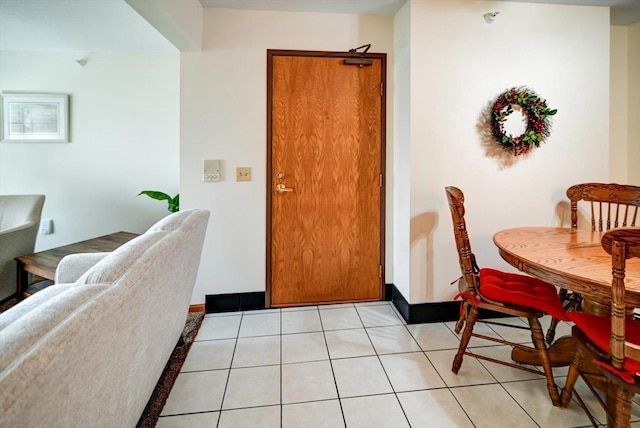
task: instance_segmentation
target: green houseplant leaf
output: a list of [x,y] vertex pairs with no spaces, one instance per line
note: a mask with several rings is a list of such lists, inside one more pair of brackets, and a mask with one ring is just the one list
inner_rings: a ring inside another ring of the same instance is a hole
[[168,210],[173,213],[179,211],[179,194],[177,194],[173,199],[168,202]]
[[173,198],[167,194],[163,192],[155,191],[144,190],[139,193],[138,196],[145,195],[153,199],[158,200],[167,200],[168,206],[168,210],[173,213],[179,211],[179,193]]

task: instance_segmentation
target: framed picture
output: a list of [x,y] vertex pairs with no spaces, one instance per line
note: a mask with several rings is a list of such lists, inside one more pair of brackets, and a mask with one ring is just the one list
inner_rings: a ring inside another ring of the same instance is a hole
[[69,142],[69,123],[68,94],[16,93],[2,93],[2,142]]

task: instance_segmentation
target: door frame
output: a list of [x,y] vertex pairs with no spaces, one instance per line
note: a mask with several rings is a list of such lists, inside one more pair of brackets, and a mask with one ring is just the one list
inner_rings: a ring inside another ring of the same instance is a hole
[[266,281],[265,308],[271,308],[272,276],[272,203],[273,185],[272,156],[273,144],[272,139],[273,57],[278,56],[344,58],[356,58],[361,57],[381,60],[381,79],[382,83],[381,92],[380,141],[380,169],[381,173],[380,200],[380,263],[381,267],[380,286],[382,299],[386,300],[385,273],[385,237],[386,221],[385,217],[386,209],[386,107],[387,85],[387,53],[367,53],[363,55],[359,53],[318,51],[282,50],[267,49],[267,130],[266,183]]

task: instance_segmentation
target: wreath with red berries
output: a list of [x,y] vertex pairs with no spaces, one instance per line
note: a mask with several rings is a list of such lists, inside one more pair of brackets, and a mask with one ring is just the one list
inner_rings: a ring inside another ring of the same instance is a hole
[[[505,92],[498,97],[491,110],[491,122],[493,135],[498,143],[506,150],[510,152],[515,156],[525,154],[542,143],[550,135],[551,123],[550,117],[557,113],[557,109],[551,109],[546,105],[546,100],[542,99],[531,89],[524,87],[514,87]],[[514,110],[513,105],[518,105],[527,121],[526,129],[522,135],[514,136],[504,130],[504,125],[508,117]]]

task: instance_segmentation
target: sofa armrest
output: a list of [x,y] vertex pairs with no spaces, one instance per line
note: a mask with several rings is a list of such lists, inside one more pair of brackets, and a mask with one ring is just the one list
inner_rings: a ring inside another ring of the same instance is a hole
[[100,253],[86,253],[74,254],[66,256],[61,260],[56,270],[55,277],[55,283],[73,283],[86,272],[108,255],[112,253],[108,252],[102,252]]

